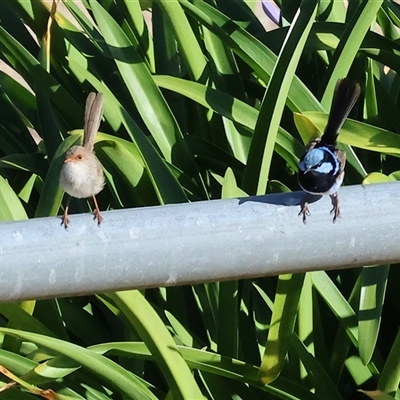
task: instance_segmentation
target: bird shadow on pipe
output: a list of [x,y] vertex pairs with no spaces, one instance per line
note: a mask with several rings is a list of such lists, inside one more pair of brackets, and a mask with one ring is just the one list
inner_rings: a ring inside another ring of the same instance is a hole
[[283,206],[298,206],[302,207],[306,201],[309,204],[315,202],[322,198],[322,195],[314,195],[309,193],[298,191],[299,192],[281,193],[271,194],[260,196],[252,196],[245,198],[239,199],[239,205],[243,204],[250,201]]

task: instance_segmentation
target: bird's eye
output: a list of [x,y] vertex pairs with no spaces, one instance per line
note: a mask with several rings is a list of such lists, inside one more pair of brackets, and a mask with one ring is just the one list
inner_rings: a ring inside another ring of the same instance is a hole
[[80,161],[83,157],[82,156],[82,155],[83,154],[78,154],[77,157]]

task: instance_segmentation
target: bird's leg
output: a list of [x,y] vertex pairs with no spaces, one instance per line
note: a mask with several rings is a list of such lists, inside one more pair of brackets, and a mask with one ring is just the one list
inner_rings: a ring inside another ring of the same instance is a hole
[[308,202],[306,201],[302,204],[302,208],[298,215],[300,216],[302,213],[303,217],[303,223],[306,224],[307,215],[308,217],[310,214],[308,206]]
[[330,213],[333,214],[334,214],[333,222],[335,222],[337,218],[339,218],[341,217],[340,208],[340,203],[338,198],[337,193],[335,193],[331,195],[330,196],[332,203],[333,208],[332,209]]
[[64,210],[64,212],[62,218],[61,225],[64,225],[65,229],[67,229],[70,222],[69,217],[68,219],[68,215],[69,205],[71,200],[71,196],[68,196],[67,204]]
[[94,216],[94,220],[96,220],[97,218],[98,223],[99,227],[102,221],[103,221],[103,217],[101,216],[100,209],[99,209],[97,201],[95,196],[91,196],[93,197],[94,205],[95,205]]

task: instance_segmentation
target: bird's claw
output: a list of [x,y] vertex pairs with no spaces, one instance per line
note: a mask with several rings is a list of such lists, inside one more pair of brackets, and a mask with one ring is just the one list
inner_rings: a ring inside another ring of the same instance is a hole
[[69,219],[67,214],[64,213],[64,214],[61,219],[61,225],[64,225],[64,227],[67,231],[68,227],[69,223],[70,223],[70,219]]
[[337,219],[337,218],[341,218],[340,208],[335,206],[334,206],[330,212],[331,215],[334,214],[333,221],[333,223],[335,223]]
[[99,227],[102,221],[103,221],[103,217],[101,215],[100,211],[97,209],[95,209],[93,213],[94,214],[94,218],[92,219],[96,220],[97,218],[97,223]]
[[298,216],[302,215],[303,223],[306,224],[307,222],[307,216],[309,216],[311,215],[308,207],[308,203],[306,201],[302,206],[302,208],[298,215]]
[[338,218],[341,218],[340,205],[339,200],[336,194],[330,196],[332,201],[332,205],[333,207],[331,211],[330,212],[331,215],[334,214],[333,221],[334,224]]

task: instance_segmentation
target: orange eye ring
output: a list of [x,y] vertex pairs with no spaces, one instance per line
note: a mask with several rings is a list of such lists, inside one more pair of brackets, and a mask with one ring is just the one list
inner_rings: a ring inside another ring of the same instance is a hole
[[82,160],[83,157],[82,154],[78,154],[77,157],[78,160]]

